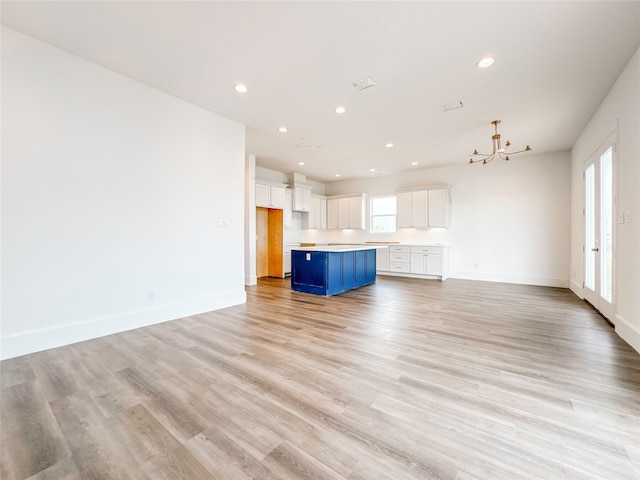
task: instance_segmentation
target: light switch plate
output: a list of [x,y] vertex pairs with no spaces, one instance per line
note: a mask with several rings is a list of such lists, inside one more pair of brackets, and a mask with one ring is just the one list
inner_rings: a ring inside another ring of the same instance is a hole
[[632,212],[630,211],[626,211],[628,212],[624,212],[624,219],[625,223],[630,223],[632,220]]
[[622,212],[617,214],[617,221],[619,224],[623,224],[624,222],[624,213]]

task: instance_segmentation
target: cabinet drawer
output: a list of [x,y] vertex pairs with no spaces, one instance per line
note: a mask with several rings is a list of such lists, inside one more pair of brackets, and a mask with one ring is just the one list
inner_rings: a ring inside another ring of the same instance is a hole
[[403,272],[407,273],[410,272],[410,267],[409,263],[392,263],[394,262],[390,263],[390,271],[395,272]]
[[443,252],[443,247],[439,246],[412,246],[411,249],[411,253],[414,254],[418,253],[425,254],[442,254]]
[[392,254],[395,253],[407,253],[407,255],[410,251],[410,247],[408,246],[403,246],[391,245],[390,247],[389,245],[389,250]]
[[390,262],[403,263],[409,263],[410,259],[410,257],[409,253],[391,253],[389,259],[390,257]]

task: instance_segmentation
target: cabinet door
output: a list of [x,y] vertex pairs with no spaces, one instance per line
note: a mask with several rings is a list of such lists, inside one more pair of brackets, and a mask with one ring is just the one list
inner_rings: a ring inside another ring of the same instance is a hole
[[417,191],[412,193],[412,226],[415,228],[423,228],[428,226],[428,191]]
[[426,274],[426,260],[427,256],[421,253],[411,253],[410,268],[410,272],[417,274]]
[[285,250],[283,254],[283,274],[290,274],[291,272],[291,250],[289,249],[290,250]]
[[389,252],[385,250],[377,250],[376,255],[376,271],[389,271]]
[[327,200],[325,199],[320,199],[319,221],[319,226],[318,228],[322,229],[326,229],[327,227]]
[[294,187],[293,198],[293,210],[296,211],[306,212],[310,211],[311,207],[311,190],[307,188],[299,187]]
[[315,197],[311,199],[311,208],[309,214],[310,228],[317,229],[321,228],[320,222],[321,206],[321,199]]
[[278,209],[284,209],[285,205],[285,191],[283,188],[275,187],[270,187],[271,204],[271,208]]
[[338,229],[338,224],[339,204],[338,199],[327,199],[327,229]]
[[338,228],[345,229],[350,228],[350,198],[339,198],[338,201]]
[[430,254],[425,256],[425,273],[431,275],[436,275],[441,276],[443,273],[443,255],[436,255]]
[[291,228],[293,225],[292,217],[293,219],[292,210],[292,192],[289,190],[285,190],[285,198],[283,216],[283,226],[286,228]]
[[364,229],[364,204],[362,196],[355,197],[349,198],[349,228],[356,229]]
[[302,189],[303,207],[307,211],[309,211],[311,207],[311,190],[309,189]]
[[449,224],[449,191],[445,189],[440,190],[429,190],[428,207],[428,222],[430,227],[441,227],[448,228]]
[[256,206],[269,208],[271,203],[270,196],[270,186],[258,183],[255,183],[255,196]]
[[410,192],[397,193],[396,214],[396,220],[397,228],[410,228],[412,225],[412,196]]

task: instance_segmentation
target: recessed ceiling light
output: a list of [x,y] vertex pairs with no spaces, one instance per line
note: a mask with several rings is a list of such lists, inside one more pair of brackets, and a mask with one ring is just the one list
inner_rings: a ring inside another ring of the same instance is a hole
[[282,126],[280,127],[279,127],[278,131],[282,133],[285,133],[289,130],[286,127]]
[[339,174],[335,174],[335,177],[339,177],[342,175]]
[[371,168],[370,171],[370,172],[374,172],[377,170],[375,168]]
[[302,166],[306,163],[303,162],[298,162],[298,165]]
[[385,144],[385,147],[388,148],[393,148],[394,146],[394,144],[392,143],[389,143]]
[[412,162],[411,165],[414,166],[418,165],[418,162]]
[[338,106],[335,108],[335,112],[339,114],[342,114],[346,112],[346,108],[342,106]]
[[481,68],[485,68],[491,66],[494,62],[494,58],[490,56],[487,56],[483,58],[478,62],[477,66]]
[[241,93],[246,93],[248,89],[247,89],[246,85],[242,84],[236,84],[234,88],[236,92]]

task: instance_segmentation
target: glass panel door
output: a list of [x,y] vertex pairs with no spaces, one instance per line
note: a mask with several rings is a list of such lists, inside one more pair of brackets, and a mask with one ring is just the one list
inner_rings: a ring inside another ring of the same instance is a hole
[[584,178],[585,195],[584,200],[584,298],[610,320],[614,319],[614,287],[613,283],[614,255],[614,204],[613,171],[614,143],[615,135],[612,135],[594,155],[585,163]]

